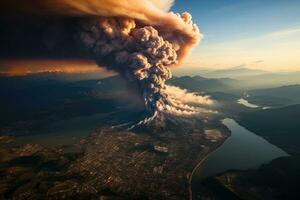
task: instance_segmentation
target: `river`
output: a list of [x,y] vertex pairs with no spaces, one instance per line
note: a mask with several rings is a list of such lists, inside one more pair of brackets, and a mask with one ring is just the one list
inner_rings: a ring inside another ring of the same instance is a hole
[[196,191],[200,181],[209,176],[212,176],[226,171],[230,169],[236,169],[241,170],[252,169],[256,168],[265,163],[267,163],[276,158],[284,156],[288,156],[288,154],[279,148],[265,140],[265,139],[249,131],[240,125],[232,119],[224,119],[223,124],[227,126],[231,131],[231,135],[217,150],[212,153],[208,157],[194,175],[192,183],[192,190]]

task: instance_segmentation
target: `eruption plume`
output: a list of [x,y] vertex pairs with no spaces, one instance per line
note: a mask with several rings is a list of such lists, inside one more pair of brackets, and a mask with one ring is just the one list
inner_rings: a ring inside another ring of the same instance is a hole
[[[189,38],[185,35],[180,35],[179,32],[174,34],[160,30],[164,27],[158,27],[147,25],[142,22],[133,19],[121,17],[102,17],[89,23],[83,23],[80,38],[96,59],[98,64],[118,72],[128,80],[136,83],[140,93],[145,102],[145,105],[152,118],[156,116],[158,111],[162,111],[167,109],[167,105],[171,106],[168,96],[165,84],[166,80],[171,78],[171,72],[168,67],[177,64],[185,53],[183,53],[181,47],[186,45],[190,45],[187,40],[192,39],[197,40],[193,38]],[[177,15],[178,19],[190,26],[191,31],[198,32],[198,30],[192,22],[189,14],[185,13],[181,16]]]
[[[155,118],[159,112],[169,112],[187,114],[196,112],[195,108],[185,105],[180,102],[172,100],[169,96],[167,87],[164,83],[172,77],[169,67],[176,65],[184,59],[191,47],[197,44],[200,40],[200,33],[196,25],[192,22],[192,18],[190,14],[186,12],[181,15],[172,13],[168,13],[158,6],[158,1],[143,1],[149,8],[143,7],[139,9],[135,8],[134,12],[129,16],[131,9],[127,7],[129,13],[123,14],[124,8],[120,9],[120,13],[109,14],[113,16],[102,16],[96,20],[82,23],[82,29],[80,36],[82,42],[94,56],[98,64],[112,70],[116,71],[128,80],[136,83],[138,89],[141,96],[144,101],[150,117],[140,123],[145,123]],[[170,1],[166,1],[160,5],[170,5]]]
[[[118,73],[130,82],[135,83],[140,95],[144,102],[150,117],[140,123],[145,123],[152,120],[160,113],[168,113],[186,115],[190,115],[199,112],[199,108],[193,106],[187,105],[185,100],[179,99],[183,97],[196,99],[197,103],[204,104],[212,104],[212,101],[205,97],[198,97],[194,94],[189,94],[185,91],[166,86],[165,82],[172,77],[169,67],[176,65],[183,61],[192,47],[200,42],[201,35],[197,26],[193,23],[191,15],[185,11],[182,15],[168,12],[174,1],[170,0],[72,0],[46,0],[42,1],[28,0],[25,5],[17,4],[20,8],[27,8],[24,12],[28,11],[35,14],[69,16],[73,16],[82,17],[79,30],[79,36],[81,43],[95,59],[98,65],[103,66]],[[14,0],[7,1],[10,5]],[[178,94],[182,95],[178,99]]]

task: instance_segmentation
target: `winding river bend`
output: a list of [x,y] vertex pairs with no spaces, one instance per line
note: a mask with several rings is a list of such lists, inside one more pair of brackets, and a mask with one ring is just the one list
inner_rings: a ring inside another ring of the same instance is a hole
[[230,169],[246,170],[247,169],[254,169],[265,163],[267,163],[276,158],[284,156],[288,156],[288,154],[279,148],[260,137],[249,131],[240,125],[232,119],[224,119],[223,124],[227,126],[231,131],[231,135],[218,149],[211,153],[203,163],[197,170],[193,177],[192,184],[192,188],[193,194],[195,194],[200,183],[204,178],[218,174],[226,171]]

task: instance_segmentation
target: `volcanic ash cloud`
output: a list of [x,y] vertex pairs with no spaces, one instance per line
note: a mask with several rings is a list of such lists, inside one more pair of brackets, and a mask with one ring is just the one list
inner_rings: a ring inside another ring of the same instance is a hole
[[[79,39],[83,45],[91,54],[96,60],[98,65],[117,72],[137,87],[141,97],[145,103],[145,106],[149,113],[149,118],[144,120],[144,122],[150,121],[160,113],[166,113],[188,115],[192,113],[197,113],[199,109],[186,104],[185,100],[181,100],[182,96],[178,97],[179,91],[177,88],[177,97],[174,92],[174,88],[165,85],[165,82],[172,77],[169,67],[174,66],[182,62],[192,48],[200,42],[201,35],[197,26],[193,23],[191,15],[185,11],[182,15],[168,11],[174,2],[170,0],[93,0],[46,0],[38,2],[34,0],[27,0],[26,6],[22,6],[22,1],[18,4],[21,8],[25,7],[34,12],[40,14],[78,17],[82,18],[79,30]],[[203,97],[202,103],[211,104],[211,102]],[[192,97],[184,92],[185,97],[190,98]]]
[[[155,1],[143,1],[148,3],[148,8],[137,7],[137,9],[145,9],[145,12],[138,10],[133,11],[129,8],[121,6],[119,14],[115,6],[109,16],[102,16],[97,19],[82,23],[82,29],[80,34],[80,38],[83,43],[93,55],[100,66],[104,66],[119,73],[129,81],[136,83],[141,96],[144,101],[150,117],[142,122],[144,123],[150,121],[160,113],[169,113],[179,115],[191,115],[199,112],[199,108],[187,105],[183,99],[183,101],[177,98],[186,97],[190,99],[196,99],[197,103],[206,104],[210,104],[213,102],[206,97],[200,97],[193,94],[189,94],[185,91],[178,97],[180,89],[175,90],[170,86],[166,86],[165,82],[172,77],[169,67],[176,65],[183,60],[191,48],[200,41],[201,35],[197,26],[193,23],[191,15],[186,12],[180,15],[169,12],[165,12],[163,8],[157,6]],[[128,11],[124,16],[124,9],[128,9]],[[164,5],[170,5],[168,0]],[[148,9],[152,8],[152,12]]]

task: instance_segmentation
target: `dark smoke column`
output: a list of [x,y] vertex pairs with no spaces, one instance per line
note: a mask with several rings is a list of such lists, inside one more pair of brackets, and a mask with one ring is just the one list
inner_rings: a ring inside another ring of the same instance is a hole
[[[52,19],[55,23],[61,19],[68,21],[66,29],[70,29],[69,35],[73,33],[79,23],[79,40],[95,59],[99,66],[108,68],[117,72],[130,82],[134,82],[139,91],[140,96],[144,101],[150,117],[142,122],[147,122],[156,117],[158,113],[165,113],[182,116],[183,115],[187,116],[203,112],[204,108],[194,107],[195,103],[209,105],[213,103],[209,98],[190,93],[179,88],[165,85],[166,80],[171,78],[170,66],[174,66],[183,61],[193,47],[199,43],[201,38],[201,34],[197,26],[192,22],[192,18],[190,14],[186,12],[180,15],[169,11],[175,0],[71,0],[46,0],[40,1],[32,0],[20,1],[17,3],[11,0],[3,0],[0,9],[2,14],[13,12],[19,16],[25,15]],[[81,53],[82,48],[77,45],[78,37],[70,36],[76,39],[76,44],[74,48],[79,47]],[[59,44],[61,39],[55,37],[53,43]],[[189,101],[193,106],[189,105]]]
[[20,1],[17,3],[11,0],[3,0],[0,10],[4,12],[13,8],[13,13],[39,17],[44,16],[57,20],[61,18],[70,18],[78,20],[82,22],[79,29],[79,39],[95,59],[100,66],[116,71],[126,79],[131,82],[135,82],[140,94],[151,117],[143,121],[145,122],[154,118],[159,113],[173,113],[189,115],[200,110],[184,104],[180,99],[176,98],[175,89],[165,85],[165,81],[171,78],[171,74],[168,67],[178,64],[186,57],[188,53],[201,39],[201,35],[197,27],[192,21],[191,15],[186,12],[180,15],[169,11],[175,0],[71,0],[46,0],[40,1],[32,0]]
[[[164,92],[166,80],[170,79],[172,75],[169,66],[178,64],[179,60],[178,53],[183,54],[186,50],[181,48],[183,42],[189,42],[184,35],[180,35],[179,31],[173,33],[161,26],[158,27],[146,25],[140,21],[132,19],[120,17],[101,17],[98,19],[82,23],[80,34],[80,39],[97,61],[97,64],[117,72],[129,81],[134,81],[137,85],[140,93],[145,103],[145,106],[151,116],[148,120],[154,118],[158,112],[164,110],[168,103],[168,95]],[[187,12],[182,15],[172,15],[183,23],[193,26],[193,31],[198,32],[197,27],[191,22],[191,17]],[[185,48],[189,44],[184,44]]]

